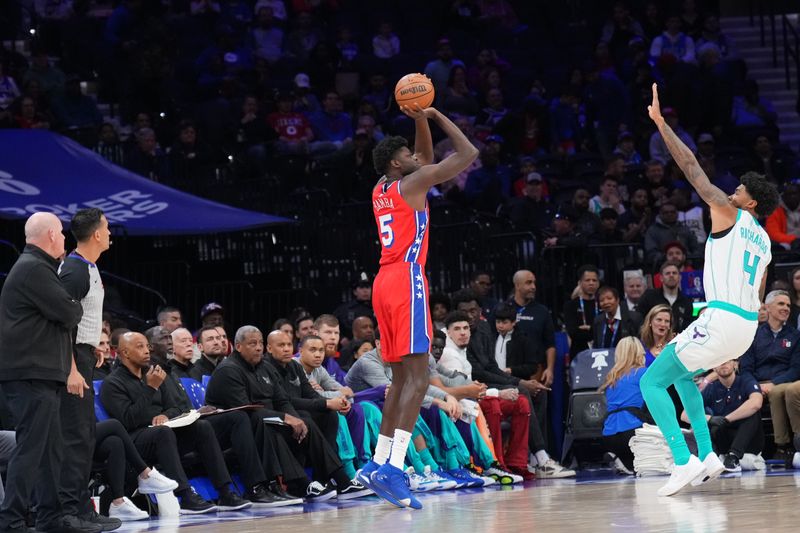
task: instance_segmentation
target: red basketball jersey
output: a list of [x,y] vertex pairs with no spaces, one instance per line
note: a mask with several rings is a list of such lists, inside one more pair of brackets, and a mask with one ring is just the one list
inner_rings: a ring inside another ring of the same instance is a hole
[[427,258],[429,210],[427,204],[424,211],[417,211],[407,204],[400,192],[401,185],[399,180],[388,182],[381,182],[372,190],[373,209],[382,247],[380,266],[404,262],[417,264],[424,267]]

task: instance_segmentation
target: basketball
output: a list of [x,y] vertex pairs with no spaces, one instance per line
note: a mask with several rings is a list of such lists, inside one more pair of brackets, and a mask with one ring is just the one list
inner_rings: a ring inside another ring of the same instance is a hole
[[403,76],[397,83],[395,89],[395,98],[399,106],[405,105],[410,107],[417,103],[423,109],[428,107],[432,104],[435,94],[433,85],[430,79],[423,74],[417,73],[413,73]]

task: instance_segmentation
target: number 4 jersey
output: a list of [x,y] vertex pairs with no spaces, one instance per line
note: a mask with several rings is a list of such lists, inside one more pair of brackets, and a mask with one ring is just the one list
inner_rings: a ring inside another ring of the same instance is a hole
[[726,361],[740,357],[752,343],[757,327],[757,312],[760,306],[759,289],[768,264],[771,260],[770,241],[765,231],[749,213],[739,210],[735,224],[728,230],[711,235],[705,244],[704,287],[708,303],[707,310],[671,341],[675,348],[675,355],[688,371],[710,370]]
[[771,260],[771,242],[766,232],[751,214],[739,209],[735,225],[721,236],[711,235],[706,242],[703,282],[707,300],[726,302],[749,312],[757,312],[760,306],[759,290],[768,265]]
[[397,263],[414,263],[424,267],[426,262],[428,245],[428,230],[429,212],[426,204],[425,211],[417,211],[407,204],[400,193],[401,184],[399,180],[386,182],[384,177],[374,188],[372,197],[374,213],[379,234],[382,250],[380,262],[381,266]]

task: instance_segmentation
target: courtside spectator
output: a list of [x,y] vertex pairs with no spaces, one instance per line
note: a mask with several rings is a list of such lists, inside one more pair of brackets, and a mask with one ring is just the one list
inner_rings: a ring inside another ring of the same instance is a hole
[[607,413],[602,430],[604,447],[615,456],[614,465],[619,473],[634,474],[633,454],[628,443],[634,434],[635,430],[651,420],[645,411],[646,407],[640,390],[639,383],[646,369],[644,348],[636,337],[625,337],[620,339],[615,352],[615,364],[609,371],[599,391],[606,395]]
[[760,384],[761,391],[769,401],[776,449],[775,458],[790,462],[794,454],[792,440],[795,435],[800,434],[800,347],[800,332],[794,327],[786,324],[790,311],[790,296],[784,291],[778,290],[768,293],[765,299],[768,316],[767,321],[759,325],[753,343],[741,358],[739,364],[741,374],[753,379]]
[[629,311],[626,306],[620,304],[620,300],[618,292],[614,287],[604,286],[597,291],[598,299],[598,304],[601,311],[594,319],[593,326],[593,348],[615,348],[622,339],[629,336],[634,337],[638,335],[642,320],[641,315],[635,311]]
[[649,289],[642,295],[637,309],[640,314],[645,315],[654,307],[659,304],[664,304],[671,308],[673,315],[673,329],[678,333],[684,330],[693,321],[693,302],[680,290],[680,271],[677,263],[667,261],[661,265],[660,272],[662,285],[660,289]]
[[[762,392],[757,382],[748,374],[736,375],[736,360],[730,360],[712,369],[719,379],[704,388],[702,392],[710,432],[715,452],[724,456],[723,463],[727,472],[738,472],[742,470],[740,463],[746,453],[756,455],[761,453],[764,443],[764,433],[760,413],[763,400]],[[688,418],[684,411],[680,417],[688,424]]]

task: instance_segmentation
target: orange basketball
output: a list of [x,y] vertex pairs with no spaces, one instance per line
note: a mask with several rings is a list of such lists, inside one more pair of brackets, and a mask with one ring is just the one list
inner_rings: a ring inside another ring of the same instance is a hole
[[430,79],[423,74],[418,73],[414,73],[403,76],[397,83],[395,89],[395,98],[399,106],[405,105],[413,107],[413,104],[419,104],[422,109],[427,108],[432,104],[435,94],[433,85]]

